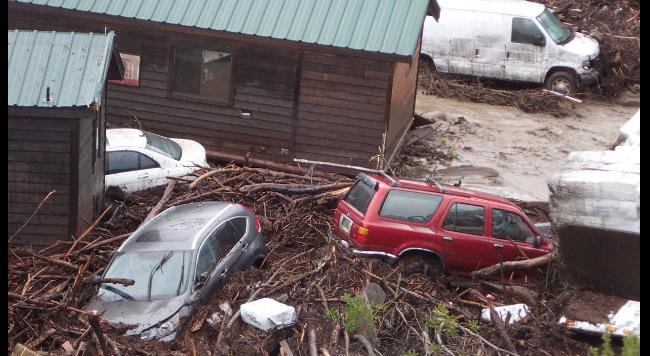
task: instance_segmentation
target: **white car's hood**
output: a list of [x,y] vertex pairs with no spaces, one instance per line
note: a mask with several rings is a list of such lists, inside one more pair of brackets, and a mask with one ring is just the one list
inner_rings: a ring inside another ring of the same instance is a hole
[[599,43],[594,39],[586,35],[579,33],[575,33],[575,37],[569,42],[561,46],[565,49],[565,50],[582,58],[595,59],[599,54]]
[[208,167],[206,156],[206,151],[204,147],[196,141],[184,139],[172,138],[173,141],[179,144],[182,150],[182,156],[180,160],[181,164],[186,165],[199,165],[203,167]]

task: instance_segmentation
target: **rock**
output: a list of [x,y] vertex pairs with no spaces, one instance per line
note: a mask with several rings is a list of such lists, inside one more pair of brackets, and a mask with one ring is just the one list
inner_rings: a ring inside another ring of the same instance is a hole
[[379,305],[383,303],[386,299],[386,294],[380,286],[374,283],[370,282],[366,286],[362,292],[366,300],[372,305]]

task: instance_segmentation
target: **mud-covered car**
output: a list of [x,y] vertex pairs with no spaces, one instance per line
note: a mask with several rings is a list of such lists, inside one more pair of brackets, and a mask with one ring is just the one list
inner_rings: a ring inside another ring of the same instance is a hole
[[187,204],[169,208],[141,226],[122,244],[106,268],[102,278],[132,280],[134,284],[103,283],[85,309],[99,311],[109,322],[134,326],[127,331],[127,335],[139,335],[143,339],[161,339],[166,341],[174,339],[184,325],[188,317],[218,289],[233,270],[245,268],[262,260],[267,252],[261,232],[260,221],[250,209],[242,205],[223,202],[203,202]]

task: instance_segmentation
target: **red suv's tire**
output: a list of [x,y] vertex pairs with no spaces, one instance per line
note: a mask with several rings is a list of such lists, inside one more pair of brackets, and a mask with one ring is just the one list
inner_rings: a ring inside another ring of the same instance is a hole
[[408,275],[418,273],[422,274],[432,279],[442,276],[444,272],[444,267],[441,260],[439,258],[432,255],[416,254],[411,254],[400,259],[400,264],[404,273]]

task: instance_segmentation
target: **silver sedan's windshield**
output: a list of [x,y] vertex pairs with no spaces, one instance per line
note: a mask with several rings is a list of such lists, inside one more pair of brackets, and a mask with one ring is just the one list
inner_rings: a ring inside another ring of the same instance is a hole
[[[114,278],[131,279],[136,282],[130,286],[124,286],[120,284],[101,284],[98,294],[99,298],[106,301],[127,300],[147,300],[149,285],[151,285],[151,300],[167,299],[182,294],[188,286],[191,251],[128,251],[117,254],[108,268],[104,278]],[[164,263],[160,265],[164,257]]]
[[537,18],[540,23],[544,28],[550,36],[555,43],[560,44],[568,39],[571,34],[569,30],[565,28],[555,14],[553,14],[547,7]]
[[177,143],[170,139],[153,133],[147,132],[143,132],[147,142],[146,144],[146,148],[162,154],[172,158],[176,160],[180,160],[182,156],[182,151],[181,147]]

